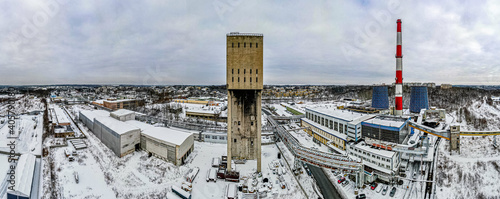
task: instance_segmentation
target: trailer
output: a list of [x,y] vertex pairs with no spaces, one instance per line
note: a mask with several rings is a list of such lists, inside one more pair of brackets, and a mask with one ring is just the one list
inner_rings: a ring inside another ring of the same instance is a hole
[[192,183],[197,175],[199,171],[199,167],[194,167],[196,168],[191,168],[185,176],[186,181]]
[[215,157],[213,158],[212,159],[212,167],[217,167],[215,168],[219,167],[219,166],[221,162],[220,158]]
[[180,197],[184,199],[191,199],[191,194],[174,185],[173,184],[172,188],[171,188],[174,193]]
[[216,182],[217,178],[217,169],[213,168],[212,168],[208,170],[207,175],[206,181],[208,181],[206,182],[212,181]]
[[226,198],[229,199],[237,199],[238,197],[238,190],[236,184],[228,184],[226,190]]

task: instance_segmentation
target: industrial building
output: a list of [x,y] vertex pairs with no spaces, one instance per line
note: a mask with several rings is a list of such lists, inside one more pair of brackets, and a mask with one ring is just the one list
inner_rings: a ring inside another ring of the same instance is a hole
[[371,174],[365,176],[371,178],[366,180],[369,182],[371,182],[378,178],[387,182],[390,182],[393,174],[397,171],[399,162],[398,152],[386,150],[374,147],[369,145],[362,141],[357,143],[355,142],[349,142],[347,145],[347,152],[350,157],[354,158],[358,158],[363,161],[365,171]]
[[215,121],[222,122],[226,122],[227,120],[227,114],[224,112],[218,112],[206,110],[186,110],[186,117],[200,118],[201,119]]
[[[13,190],[8,189],[7,194],[7,199],[29,199],[31,198],[36,199],[38,194],[37,191],[39,190],[32,190],[35,175],[35,171],[36,157],[31,154],[24,154],[19,157],[17,163],[15,173],[15,180],[16,182]],[[7,186],[4,187],[7,188]]]
[[135,120],[135,112],[133,111],[128,110],[124,109],[120,109],[110,113],[110,116],[120,121],[122,121]]
[[263,84],[263,34],[231,32],[226,35],[226,78],[228,93],[228,123],[227,131],[228,137],[227,147],[228,165],[227,167],[230,171],[232,159],[257,159],[257,171],[261,172],[261,103]]
[[54,114],[53,113],[53,118],[52,120],[54,124],[64,126],[69,126],[70,124],[70,120],[69,120],[64,112],[60,107],[56,106],[54,107],[53,107],[52,111]]
[[362,122],[362,135],[364,139],[368,144],[384,148],[391,150],[391,145],[396,144],[401,144],[407,136],[408,132],[407,123],[410,118],[409,117],[405,117],[383,116],[381,115]]
[[79,120],[83,122],[87,128],[89,128],[93,133],[94,122],[94,118],[99,117],[103,117],[110,116],[110,112],[103,110],[96,110],[92,111],[88,110],[83,110],[79,112]]
[[103,106],[112,110],[125,109],[133,109],[137,107],[141,106],[145,103],[144,102],[143,100],[133,99],[122,99],[120,100],[104,100],[103,102]]
[[361,113],[345,110],[339,109],[335,107],[317,107],[315,108],[306,108],[306,118],[315,123],[319,125],[327,127],[341,134],[347,135],[346,140],[349,141],[351,140],[356,141],[361,138],[361,122],[365,120],[376,116],[375,115]]
[[178,166],[185,163],[184,162],[188,156],[194,149],[194,137],[192,133],[188,132],[182,131],[178,129],[162,127],[155,127],[146,123],[135,120],[131,120],[124,122],[141,129],[140,142],[140,147],[144,150],[159,158],[172,162]]
[[128,154],[133,152],[135,149],[139,149],[140,137],[140,129],[136,127],[111,117],[95,117],[94,120],[93,132],[101,141],[104,144],[114,152],[117,156],[122,157]]
[[79,119],[109,148],[118,156],[122,157],[138,149],[142,149],[162,159],[173,162],[177,165],[183,164],[185,159],[194,150],[194,137],[192,133],[186,132],[172,128],[157,127],[135,120],[135,112],[128,110],[121,109],[110,113],[102,110],[89,111],[85,110],[79,112]]

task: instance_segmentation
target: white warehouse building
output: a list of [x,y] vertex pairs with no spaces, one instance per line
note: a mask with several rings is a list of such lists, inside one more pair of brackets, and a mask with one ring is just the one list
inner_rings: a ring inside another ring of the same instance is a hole
[[162,127],[155,127],[151,125],[138,121],[134,120],[130,120],[126,122],[126,123],[141,129],[140,143],[140,147],[144,150],[162,159],[172,162],[178,166],[183,164],[188,155],[194,150],[194,137],[192,133],[188,132],[182,131],[178,129]]
[[114,152],[117,156],[122,157],[132,152],[136,149],[140,149],[140,129],[136,127],[110,117],[95,117],[94,120],[93,132],[101,141],[104,144]]
[[93,133],[97,137],[118,156],[122,157],[138,149],[142,149],[155,156],[165,160],[170,161],[177,165],[183,164],[188,155],[194,150],[194,134],[173,128],[157,127],[135,120],[135,112],[127,110],[121,109],[110,113],[106,111],[99,110],[93,111],[80,111],[80,119]]

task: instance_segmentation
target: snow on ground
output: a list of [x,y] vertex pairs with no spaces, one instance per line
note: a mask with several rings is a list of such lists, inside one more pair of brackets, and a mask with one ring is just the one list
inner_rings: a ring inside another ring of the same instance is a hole
[[[303,173],[297,176],[296,176],[301,185],[308,196],[308,198],[318,198],[318,195],[312,187],[316,186],[314,181],[312,177],[308,175],[304,169],[302,169]],[[277,144],[281,150],[282,154],[282,158],[283,156],[288,162],[289,165],[293,167],[294,160],[294,156],[291,153],[282,142],[278,142]],[[299,198],[298,196],[295,197]]]
[[[227,148],[226,144],[199,142],[195,142],[195,149],[191,155],[196,155],[192,162],[187,164],[188,167],[198,167],[201,169],[193,183],[193,187],[192,198],[223,198],[225,189],[227,184],[234,183],[232,182],[226,182],[222,180],[218,180],[217,183],[212,182],[206,182],[207,171],[211,168],[211,162],[213,157],[219,157],[226,154]],[[297,183],[293,178],[291,170],[287,167],[287,173],[283,175],[288,187],[286,189],[282,189],[275,183],[278,177],[277,175],[272,173],[268,165],[276,159],[278,151],[275,145],[262,145],[262,170],[263,177],[270,179],[273,184],[273,188],[271,193],[267,193],[269,197],[273,192],[277,198],[291,198],[289,197],[300,198],[304,196]],[[236,170],[240,172],[240,177],[246,176],[251,179],[252,174],[256,171],[256,160],[249,160],[244,164],[236,164]],[[261,185],[257,185],[258,188]]]
[[[437,198],[494,198],[500,196],[500,186],[498,186],[498,179],[500,179],[500,159],[499,155],[493,156],[493,154],[498,154],[498,148],[494,153],[490,154],[487,152],[492,150],[491,142],[488,141],[489,137],[466,137],[468,138],[461,137],[461,150],[466,153],[458,155],[450,155],[449,150],[449,143],[445,142],[440,145],[440,152],[438,158],[438,163],[436,171],[437,191]],[[466,147],[463,143],[464,139],[468,143]],[[476,155],[469,151],[477,151]],[[467,148],[472,145],[471,149]],[[480,157],[483,155],[487,157]]]

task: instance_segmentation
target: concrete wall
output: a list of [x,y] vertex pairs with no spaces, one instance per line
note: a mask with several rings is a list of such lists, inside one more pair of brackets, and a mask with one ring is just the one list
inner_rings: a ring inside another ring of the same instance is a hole
[[140,143],[140,129],[135,130],[131,131],[130,131],[121,135],[120,138],[120,157],[122,157],[127,154],[133,152],[135,149],[135,145]]
[[263,89],[263,36],[227,36],[227,75],[227,81],[228,89]]

